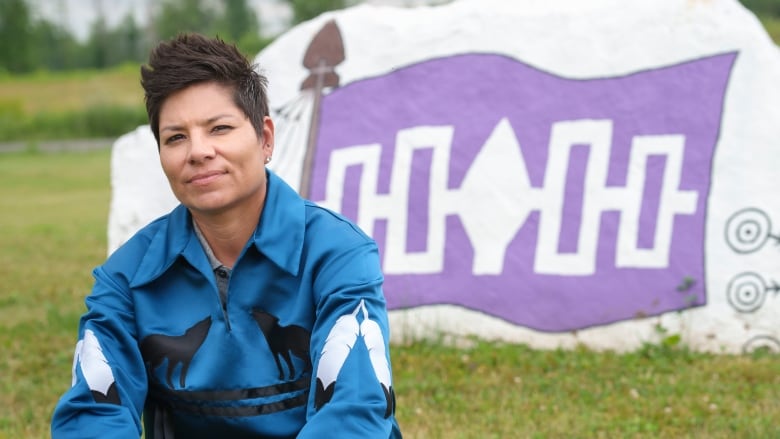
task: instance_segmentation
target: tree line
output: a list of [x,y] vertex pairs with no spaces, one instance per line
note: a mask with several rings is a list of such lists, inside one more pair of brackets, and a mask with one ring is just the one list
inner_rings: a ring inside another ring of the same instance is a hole
[[[272,37],[262,37],[259,18],[255,10],[248,5],[247,0],[163,0],[149,3],[152,8],[149,23],[139,24],[129,12],[117,26],[109,27],[102,6],[110,6],[111,2],[94,1],[98,18],[92,23],[87,41],[81,42],[63,25],[35,17],[28,0],[0,0],[0,73],[22,74],[41,69],[55,71],[82,69],[101,69],[128,62],[142,62],[146,59],[149,49],[160,40],[169,38],[180,32],[197,32],[234,42],[240,50],[251,57],[272,41]],[[344,8],[361,0],[282,0],[292,8],[292,25],[315,17],[325,11]],[[780,0],[739,0],[759,16],[780,19]]]
[[[260,21],[256,11],[244,0],[227,0],[220,2],[205,0],[163,0],[152,5],[149,22],[144,24],[138,23],[130,12],[117,25],[109,28],[102,2],[95,1],[97,19],[92,23],[87,41],[80,41],[63,25],[36,17],[27,0],[0,0],[0,73],[22,74],[41,69],[55,71],[82,69],[102,69],[128,62],[144,62],[151,47],[160,41],[172,37],[181,32],[196,32],[234,42],[239,49],[249,56],[253,56],[274,39],[261,36]],[[343,8],[356,2],[348,0],[283,0],[291,6],[293,13],[292,25],[315,17],[324,11]]]
[[768,17],[777,19],[780,18],[780,0],[740,0],[741,3],[747,8],[759,16]]

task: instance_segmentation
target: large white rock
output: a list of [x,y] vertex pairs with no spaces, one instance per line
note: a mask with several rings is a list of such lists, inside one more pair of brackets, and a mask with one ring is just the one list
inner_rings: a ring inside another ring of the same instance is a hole
[[[291,29],[256,57],[270,84],[269,93],[278,131],[273,169],[313,200],[346,214],[378,240],[382,254],[395,340],[440,334],[477,335],[546,348],[584,344],[594,348],[625,350],[673,333],[694,349],[718,352],[741,352],[764,346],[780,352],[780,292],[777,245],[780,240],[780,204],[775,201],[775,169],[780,162],[780,53],[754,16],[735,0],[690,1],[560,0],[461,0],[442,6],[407,9],[363,5],[324,15]],[[109,224],[109,252],[141,226],[175,204],[160,170],[153,138],[144,126],[116,141],[112,166],[113,196]],[[327,57],[339,78],[338,87],[300,89],[311,73],[302,60],[314,37],[325,27],[320,43],[338,48],[336,34],[343,40],[343,61],[337,51]],[[312,119],[316,144],[308,177],[303,170]]]
[[156,142],[148,124],[120,137],[113,145],[111,164],[111,179],[112,195],[109,213],[108,238],[108,252],[111,253],[134,234],[138,229],[172,209],[178,203],[171,190],[160,165]]

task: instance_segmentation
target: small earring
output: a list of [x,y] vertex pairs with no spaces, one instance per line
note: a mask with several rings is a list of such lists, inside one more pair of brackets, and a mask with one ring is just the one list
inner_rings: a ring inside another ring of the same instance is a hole
[[265,162],[266,164],[270,163],[271,159],[271,157],[269,156],[265,158]]

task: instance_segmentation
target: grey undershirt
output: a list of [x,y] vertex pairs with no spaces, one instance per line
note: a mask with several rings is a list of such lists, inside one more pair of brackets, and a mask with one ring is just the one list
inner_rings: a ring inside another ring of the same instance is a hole
[[228,286],[232,270],[220,262],[216,257],[207,241],[194,220],[192,222],[193,228],[205,252],[214,273],[220,299],[223,310],[226,309],[227,301]]

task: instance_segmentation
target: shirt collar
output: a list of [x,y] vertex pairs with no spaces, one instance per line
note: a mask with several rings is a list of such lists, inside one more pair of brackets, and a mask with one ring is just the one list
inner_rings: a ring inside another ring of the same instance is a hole
[[[306,202],[295,191],[273,172],[266,168],[267,182],[267,193],[260,221],[249,243],[282,269],[294,276],[298,275],[303,250],[306,218]],[[196,268],[204,272],[209,268],[213,269],[213,262],[209,260],[198,239],[190,213],[186,207],[179,205],[168,215],[167,226],[161,226],[151,238],[145,253],[129,286],[135,287],[152,281],[163,274],[181,256]]]
[[281,268],[294,276],[298,275],[303,252],[306,223],[306,201],[298,195],[298,193],[272,171],[267,170],[267,195],[260,221],[253,238],[256,248]]

